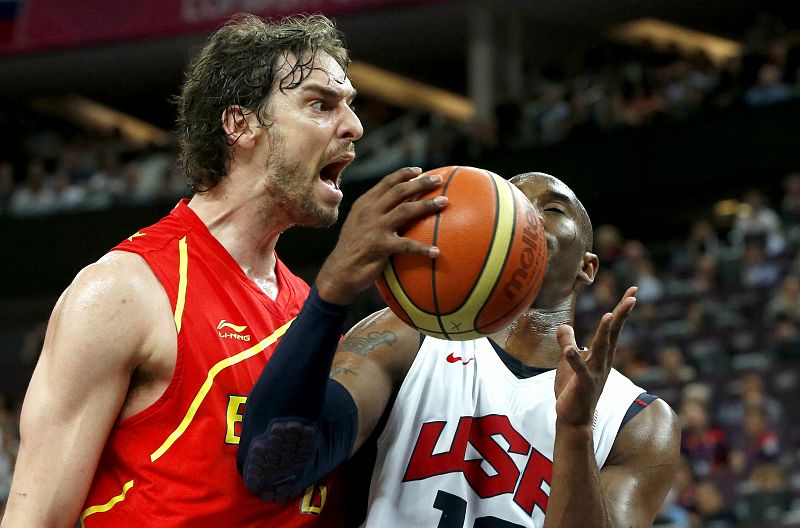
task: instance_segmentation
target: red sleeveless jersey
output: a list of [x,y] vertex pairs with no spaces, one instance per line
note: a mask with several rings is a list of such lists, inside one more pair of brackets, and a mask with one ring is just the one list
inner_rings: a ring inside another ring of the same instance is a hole
[[288,325],[298,313],[310,288],[277,260],[276,269],[280,294],[273,302],[248,277],[183,200],[165,219],[136,233],[113,249],[138,253],[151,268],[167,292],[173,311],[177,334],[177,359],[175,371],[166,391],[153,405],[133,416],[116,423],[109,435],[81,515],[82,526],[90,527],[181,527],[204,528],[341,526],[343,490],[338,477],[330,477],[307,490],[305,496],[284,505],[263,504],[245,489],[235,463],[244,406],[250,391]]

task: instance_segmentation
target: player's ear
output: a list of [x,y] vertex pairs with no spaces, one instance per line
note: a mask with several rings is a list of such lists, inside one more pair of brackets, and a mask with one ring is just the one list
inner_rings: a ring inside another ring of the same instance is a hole
[[251,123],[252,112],[247,111],[238,105],[233,105],[226,108],[223,112],[221,117],[223,129],[227,137],[227,142],[229,146],[235,145],[245,149],[250,148],[255,144],[255,134],[256,130],[255,123]]
[[589,285],[593,283],[599,267],[599,261],[598,256],[590,252],[585,252],[581,262],[581,267],[576,277],[576,287],[580,284]]

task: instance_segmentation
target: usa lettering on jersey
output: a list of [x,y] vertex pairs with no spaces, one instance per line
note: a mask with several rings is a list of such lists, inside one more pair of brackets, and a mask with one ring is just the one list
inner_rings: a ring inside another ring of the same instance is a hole
[[[484,499],[507,494],[513,495],[513,502],[530,516],[537,506],[546,513],[549,487],[552,480],[552,462],[534,447],[513,425],[507,416],[495,414],[480,417],[462,416],[459,420],[448,451],[433,453],[446,425],[446,421],[432,421],[423,423],[403,478],[404,483],[452,473],[462,473],[466,481],[479,497]],[[527,462],[521,472],[510,453],[527,456]],[[468,444],[480,454],[481,458],[467,459]],[[485,460],[494,470],[494,474],[488,473],[481,467]],[[507,447],[496,441],[501,436]]]

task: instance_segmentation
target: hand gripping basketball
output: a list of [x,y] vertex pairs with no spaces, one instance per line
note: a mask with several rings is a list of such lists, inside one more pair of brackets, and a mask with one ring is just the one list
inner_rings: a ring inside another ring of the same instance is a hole
[[321,298],[334,304],[349,304],[357,294],[370,286],[381,273],[390,255],[395,254],[415,255],[427,259],[436,258],[440,252],[433,245],[398,234],[402,227],[419,218],[438,212],[447,205],[447,197],[435,196],[416,199],[441,185],[441,177],[436,174],[419,177],[421,168],[405,168],[388,175],[356,201],[344,223],[336,246],[323,265],[315,283]]
[[500,176],[479,168],[454,166],[436,169],[425,174],[442,176],[444,184],[420,199],[429,199],[440,195],[449,198],[447,208],[413,222],[402,233],[404,237],[438,247],[442,253],[434,260],[409,253],[392,255],[382,277],[376,282],[380,293],[397,316],[408,324],[431,336],[454,340],[474,339],[503,328],[531,306],[542,284],[547,264],[547,254],[543,228],[537,211],[521,191]]

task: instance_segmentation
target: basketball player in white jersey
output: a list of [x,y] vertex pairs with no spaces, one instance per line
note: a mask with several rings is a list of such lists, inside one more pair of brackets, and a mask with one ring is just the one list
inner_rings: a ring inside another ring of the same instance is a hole
[[[636,288],[629,288],[613,312],[604,315],[587,350],[577,347],[572,327],[578,290],[592,283],[600,263],[592,252],[592,227],[585,209],[570,188],[554,177],[532,172],[511,179],[541,212],[548,245],[548,272],[535,304],[514,323],[490,337],[458,343],[421,336],[386,309],[361,321],[338,343],[347,307],[357,293],[371,284],[385,264],[385,240],[360,238],[360,222],[384,220],[386,237],[396,236],[397,227],[376,203],[374,216],[348,217],[337,245],[320,272],[314,290],[297,320],[287,333],[247,402],[238,462],[248,488],[269,502],[285,500],[356,452],[379,425],[378,454],[370,488],[366,527],[579,527],[650,527],[671,484],[679,457],[679,424],[668,404],[651,396],[611,367],[618,336],[635,303]],[[331,365],[330,379],[323,379]]]

